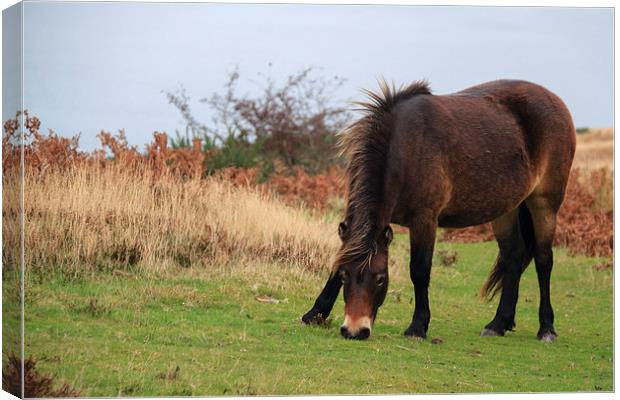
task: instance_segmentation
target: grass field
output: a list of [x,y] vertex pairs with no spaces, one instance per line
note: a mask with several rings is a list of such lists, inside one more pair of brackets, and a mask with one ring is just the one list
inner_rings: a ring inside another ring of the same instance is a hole
[[[411,320],[413,291],[407,272],[408,239],[398,234],[392,248],[390,289],[370,339],[362,342],[341,339],[338,328],[344,315],[341,297],[335,307],[330,328],[300,326],[299,317],[310,307],[325,278],[324,273],[309,273],[283,264],[255,263],[240,267],[207,271],[203,268],[180,268],[147,277],[101,273],[76,279],[48,276],[38,282],[33,274],[26,284],[26,356],[36,356],[39,371],[53,373],[58,381],[66,381],[87,396],[125,396],[412,393],[430,392],[613,391],[613,273],[592,267],[602,260],[570,255],[558,249],[552,283],[552,299],[555,310],[558,341],[550,345],[536,341],[538,297],[537,282],[533,265],[525,272],[521,287],[516,330],[505,337],[478,337],[478,333],[493,316],[497,299],[491,304],[476,297],[496,254],[495,243],[457,244],[438,243],[438,249],[458,252],[456,263],[448,267],[435,260],[430,293],[432,316],[428,341],[414,341],[401,335]],[[18,322],[18,314],[5,302],[4,325]],[[256,297],[279,300],[277,304],[257,301]]]

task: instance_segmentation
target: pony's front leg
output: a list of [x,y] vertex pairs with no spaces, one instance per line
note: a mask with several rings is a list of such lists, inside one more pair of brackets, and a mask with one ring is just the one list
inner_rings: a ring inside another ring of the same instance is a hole
[[428,286],[429,286],[433,252],[437,225],[437,219],[431,215],[420,215],[411,222],[410,227],[410,244],[411,248],[410,263],[410,276],[414,286],[415,300],[415,307],[411,324],[404,333],[407,336],[415,337],[425,339],[431,317],[428,296]]
[[339,293],[342,285],[341,279],[337,273],[332,272],[325,285],[322,291],[316,300],[312,309],[302,316],[302,322],[305,324],[309,324],[313,323],[322,324],[325,322],[331,311]]

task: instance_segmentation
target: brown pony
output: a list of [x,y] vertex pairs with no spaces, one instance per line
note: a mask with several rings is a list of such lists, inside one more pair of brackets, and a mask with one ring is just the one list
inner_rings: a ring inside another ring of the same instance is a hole
[[556,337],[553,325],[554,317],[550,299],[550,278],[553,262],[552,246],[557,214],[563,199],[576,145],[575,131],[569,111],[557,96],[539,85],[523,81],[499,80],[475,86],[454,94],[438,96],[432,95],[426,82],[418,82],[398,91],[381,83],[382,94],[367,92],[371,102],[359,103],[366,115],[346,129],[339,143],[348,160],[347,172],[349,193],[345,218],[338,227],[342,243],[329,279],[311,310],[302,317],[303,323],[322,322],[330,313],[341,287],[344,291],[345,319],[340,331],[345,338],[364,339],[369,337],[378,309],[386,295],[388,283],[388,248],[392,238],[391,222],[410,229],[410,275],[414,286],[415,304],[412,321],[404,335],[426,338],[430,317],[428,291],[433,251],[437,227],[459,228],[491,222],[500,253],[480,294],[493,297],[501,288],[501,296],[495,317],[482,332],[483,336],[502,335],[513,328],[521,274],[533,258],[539,280],[540,296],[538,339],[552,343]]

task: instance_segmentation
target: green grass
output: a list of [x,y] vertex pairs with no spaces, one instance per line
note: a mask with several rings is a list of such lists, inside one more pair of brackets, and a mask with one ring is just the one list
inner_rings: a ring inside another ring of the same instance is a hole
[[[82,390],[82,395],[97,396],[327,394],[559,391],[613,391],[613,272],[591,268],[601,260],[571,256],[557,249],[552,283],[552,296],[559,339],[554,345],[539,343],[535,337],[538,327],[538,288],[533,265],[523,274],[515,330],[504,337],[478,337],[480,330],[493,317],[497,300],[488,304],[476,296],[496,255],[496,243],[466,244],[438,244],[438,248],[458,251],[457,263],[448,268],[435,261],[430,292],[432,317],[428,341],[421,342],[405,338],[403,332],[411,320],[413,289],[408,277],[408,239],[399,234],[392,247],[390,291],[377,319],[371,338],[365,342],[342,340],[338,329],[344,315],[341,296],[334,309],[330,328],[300,326],[300,317],[312,304],[326,276],[304,273],[279,265],[258,265],[238,271],[203,272],[191,268],[163,278],[100,276],[94,279],[68,281],[51,277],[27,284],[26,307],[26,354],[39,360],[37,367]],[[278,304],[264,304],[254,298],[259,293],[281,300]],[[16,323],[18,315],[5,308],[5,324]],[[431,338],[441,338],[441,344],[431,344]]]

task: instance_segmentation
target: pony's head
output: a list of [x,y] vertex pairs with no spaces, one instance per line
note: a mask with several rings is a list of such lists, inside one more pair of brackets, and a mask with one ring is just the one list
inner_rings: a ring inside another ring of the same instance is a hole
[[348,197],[345,221],[339,225],[339,234],[342,241],[342,246],[338,254],[333,272],[341,277],[344,289],[345,311],[345,321],[341,328],[342,335],[347,338],[365,339],[369,337],[378,309],[383,302],[387,292],[388,280],[388,247],[394,234],[389,226],[391,212],[387,199],[396,195],[392,193],[385,193],[384,189],[387,172],[391,133],[394,131],[392,109],[397,103],[418,94],[430,94],[430,90],[425,82],[418,82],[398,91],[384,81],[380,83],[381,93],[366,92],[370,101],[357,103],[364,116],[345,128],[340,135],[338,145],[340,152],[347,160],[346,174],[348,182]]
[[342,336],[349,339],[367,339],[370,335],[378,309],[382,304],[386,296],[388,285],[388,247],[393,237],[393,232],[389,225],[380,229],[375,237],[360,241],[354,239],[350,233],[346,221],[339,224],[339,235],[342,241],[342,245],[333,272],[339,276],[342,282],[345,305],[345,316],[341,331]]

